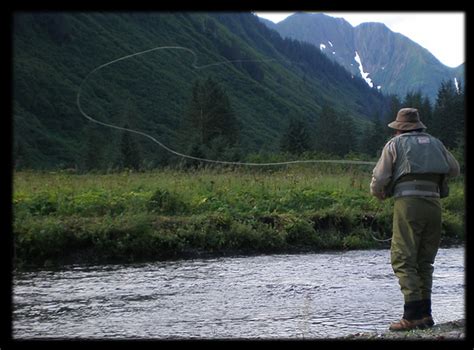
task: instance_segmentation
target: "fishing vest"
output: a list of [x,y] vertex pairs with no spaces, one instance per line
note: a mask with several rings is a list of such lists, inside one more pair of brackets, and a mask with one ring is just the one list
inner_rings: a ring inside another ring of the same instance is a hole
[[[423,181],[424,176],[436,174],[441,175],[445,175],[449,173],[450,167],[446,158],[443,144],[436,138],[426,133],[420,132],[409,132],[397,136],[392,139],[394,143],[397,155],[394,167],[394,173],[389,187],[391,194],[396,197],[403,196],[414,196],[447,197],[449,190],[445,181],[446,176],[440,176],[441,180],[439,184],[431,181]],[[411,181],[399,182],[400,178],[409,175],[420,175],[419,178]]]

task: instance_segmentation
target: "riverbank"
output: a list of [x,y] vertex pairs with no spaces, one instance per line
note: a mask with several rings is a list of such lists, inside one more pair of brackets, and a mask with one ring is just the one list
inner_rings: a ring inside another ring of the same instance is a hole
[[376,333],[372,332],[366,333],[357,333],[343,338],[346,340],[459,340],[461,341],[465,339],[465,318],[440,324],[435,324],[432,328],[426,329],[420,329],[403,332],[395,332],[389,331],[381,333]]
[[[344,165],[311,166],[307,165],[274,170],[206,169],[191,172],[171,170],[165,170],[143,173],[90,174],[81,175],[62,172],[20,172],[14,174],[13,223],[15,252],[14,260],[17,267],[80,263],[130,262],[189,258],[211,256],[306,252],[336,250],[387,248],[390,242],[393,200],[380,202],[368,193],[371,169]],[[464,188],[462,180],[451,183],[451,196],[442,200],[443,212],[442,246],[462,244],[464,239]]]

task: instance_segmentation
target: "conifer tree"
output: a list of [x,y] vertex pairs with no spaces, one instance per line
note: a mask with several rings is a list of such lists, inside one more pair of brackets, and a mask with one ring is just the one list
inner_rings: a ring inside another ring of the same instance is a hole
[[425,125],[429,128],[431,124],[433,111],[432,105],[428,96],[424,96],[422,104],[420,108],[420,115],[421,119]]
[[390,101],[388,113],[382,118],[382,123],[384,123],[384,137],[387,139],[393,136],[393,129],[387,127],[388,123],[394,121],[398,112],[402,107],[403,105],[398,96],[396,95],[390,95]]
[[343,156],[355,148],[356,143],[355,140],[354,125],[351,119],[347,116],[339,115],[333,108],[326,105],[322,109],[321,113],[318,118],[316,133],[316,147],[318,151],[336,155]]
[[356,149],[356,143],[357,145],[355,134],[355,128],[353,120],[347,115],[341,115],[339,119],[339,139],[338,146],[336,150],[336,154],[343,156],[347,154]]
[[419,91],[415,92],[409,92],[406,94],[402,104],[404,106],[403,107],[420,109],[422,105],[423,101],[422,93]]
[[82,168],[86,171],[102,169],[103,165],[103,146],[102,142],[103,138],[103,135],[96,125],[88,124],[84,130],[84,141],[82,156]]
[[195,146],[194,144],[211,149],[216,142],[223,146],[222,149],[238,145],[240,132],[237,118],[231,106],[230,100],[224,89],[212,78],[208,78],[204,82],[200,81],[196,81],[192,89],[192,97],[185,118],[183,136],[185,137],[181,140],[184,149]]
[[452,148],[456,147],[461,135],[464,133],[464,94],[461,90],[457,91],[453,83],[449,81],[445,81],[441,83],[438,93],[433,113],[432,130],[432,135],[439,137],[448,148]]
[[[140,152],[138,146],[136,142],[133,138],[133,136],[130,132],[124,131],[121,140],[120,144],[121,166],[124,168],[132,169],[136,171],[140,169],[141,161],[141,157]],[[123,128],[129,128],[128,123]]]
[[361,150],[362,152],[371,156],[378,156],[380,151],[383,147],[387,140],[385,133],[384,127],[380,119],[376,118],[373,124],[370,124],[366,129],[362,137],[361,146]]
[[418,109],[419,114],[422,121],[429,129],[431,123],[432,117],[432,107],[430,101],[428,97],[422,95],[421,90],[416,92],[407,93],[402,104],[404,108],[405,107],[415,108]]
[[280,148],[283,152],[287,152],[293,154],[299,155],[306,151],[311,150],[311,138],[310,134],[308,130],[308,125],[303,120],[297,119],[293,117],[290,120],[288,128],[286,132],[283,136],[281,140]]

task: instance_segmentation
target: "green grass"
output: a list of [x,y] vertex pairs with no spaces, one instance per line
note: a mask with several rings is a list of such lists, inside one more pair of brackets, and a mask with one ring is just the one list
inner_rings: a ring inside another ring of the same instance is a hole
[[[391,235],[392,200],[381,202],[369,195],[370,171],[367,166],[328,165],[296,166],[267,170],[254,168],[226,169],[206,169],[190,172],[167,170],[142,173],[89,174],[79,175],[62,172],[19,172],[14,174],[13,191],[15,259],[19,266],[44,263],[131,261],[177,258],[207,254],[244,254],[335,249],[361,249],[387,247],[388,243],[377,242],[373,237],[386,238]],[[443,200],[443,244],[463,243],[464,235],[464,189],[462,179],[451,184],[451,196]]]

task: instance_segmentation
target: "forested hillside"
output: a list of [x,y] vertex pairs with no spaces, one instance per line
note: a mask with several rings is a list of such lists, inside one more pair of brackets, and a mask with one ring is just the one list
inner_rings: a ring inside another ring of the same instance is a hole
[[[283,140],[293,119],[304,123],[310,136],[308,150],[317,151],[318,145],[329,144],[323,139],[328,136],[318,132],[321,119],[336,114],[343,124],[352,128],[355,139],[374,121],[389,113],[391,100],[370,87],[361,79],[353,77],[340,66],[326,57],[316,47],[290,39],[282,39],[277,32],[268,28],[250,13],[79,13],[15,13],[13,37],[13,78],[14,164],[17,168],[59,168],[108,169],[121,166],[141,168],[149,168],[176,163],[180,160],[146,138],[90,123],[78,110],[76,100],[79,87],[89,73],[96,68],[121,57],[161,46],[178,46],[186,49],[160,50],[118,61],[90,75],[83,87],[81,104],[87,114],[100,121],[145,132],[172,148],[184,153],[238,160],[245,159],[252,153],[272,153],[284,150]],[[233,122],[232,132],[226,132],[225,120],[217,120],[215,115]],[[193,67],[194,56],[189,50],[195,51],[198,69]],[[137,165],[129,164],[126,157],[136,159]],[[225,64],[212,65],[224,61],[233,61]],[[205,131],[211,136],[203,139]]]

